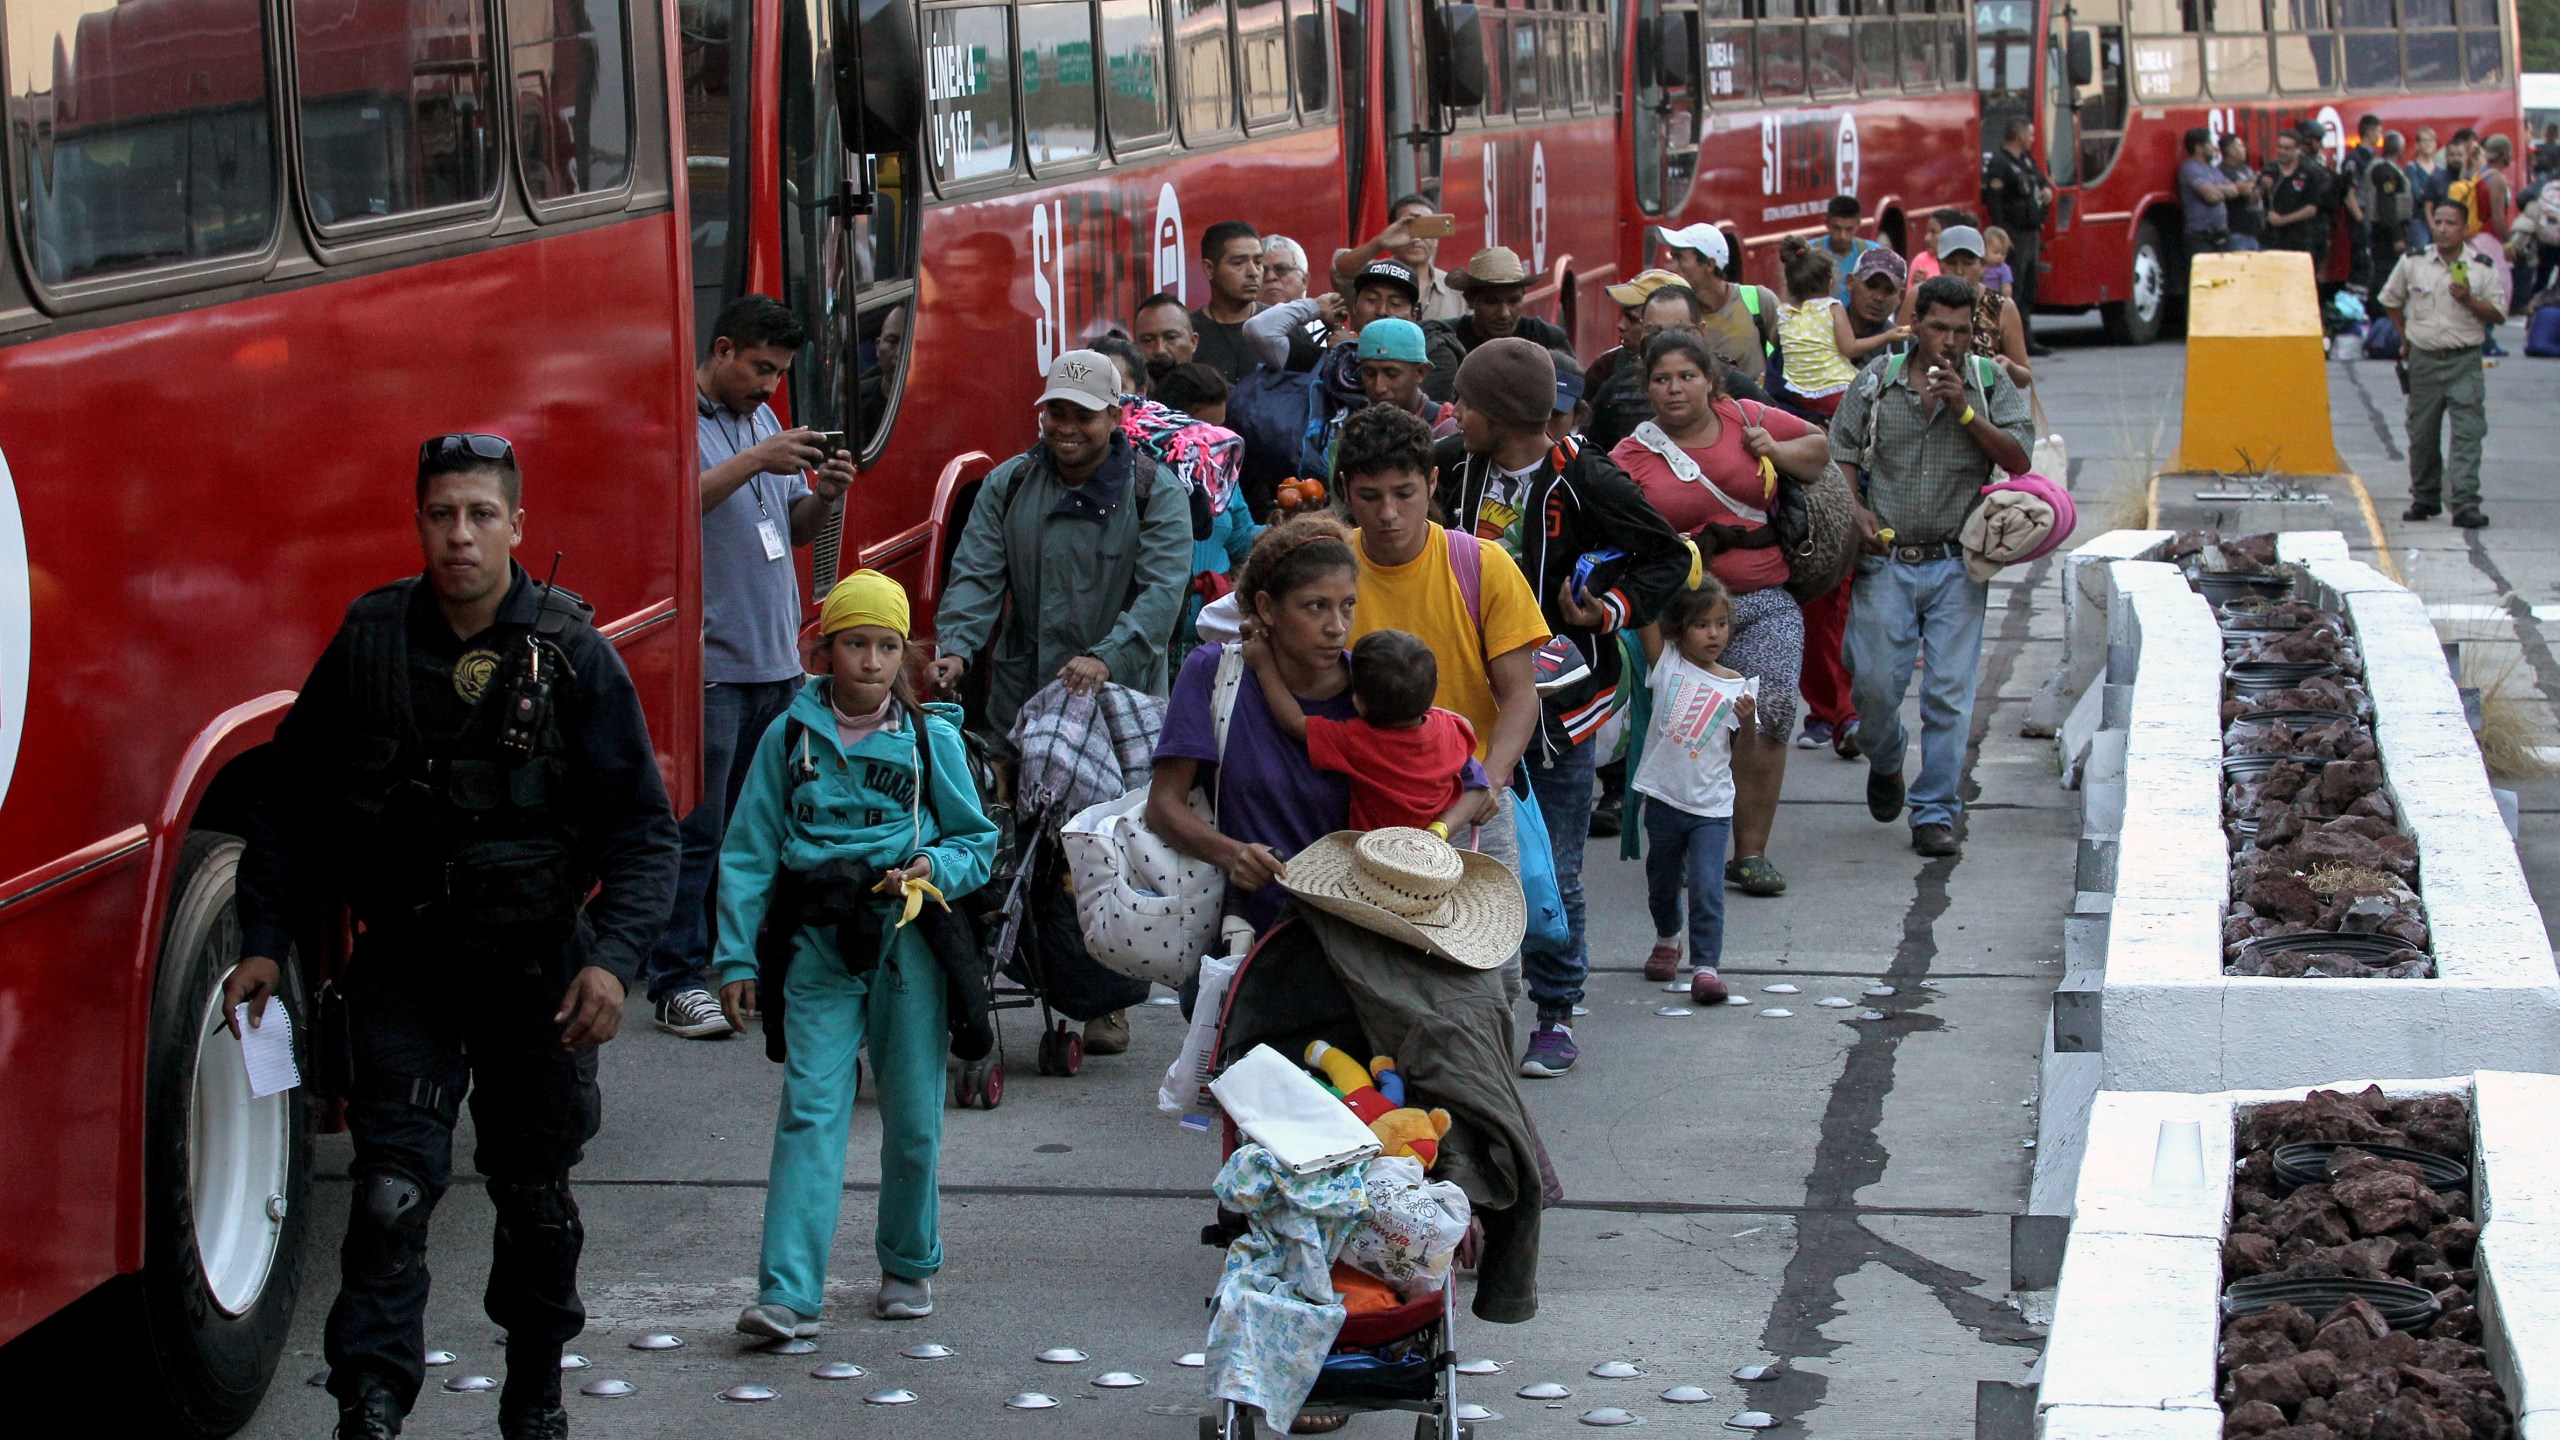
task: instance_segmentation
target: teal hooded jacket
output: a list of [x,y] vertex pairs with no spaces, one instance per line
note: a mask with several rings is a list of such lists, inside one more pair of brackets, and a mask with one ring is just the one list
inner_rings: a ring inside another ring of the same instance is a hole
[[[721,984],[757,977],[755,941],[772,898],[778,868],[806,873],[832,858],[850,858],[888,870],[921,854],[931,861],[931,883],[953,903],[989,880],[999,834],[980,804],[959,730],[960,708],[942,703],[924,706],[923,733],[931,748],[931,795],[919,797],[915,716],[901,710],[893,725],[864,736],[849,752],[840,744],[825,677],[812,677],[757,746],[721,851],[716,969]],[[794,788],[785,744],[795,718],[804,727],[817,777]],[[796,957],[839,961],[832,934],[804,927],[796,939]]]

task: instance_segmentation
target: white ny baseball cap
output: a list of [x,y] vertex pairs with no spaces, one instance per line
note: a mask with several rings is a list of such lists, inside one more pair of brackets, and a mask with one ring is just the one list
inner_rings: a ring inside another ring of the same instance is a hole
[[1729,264],[1729,246],[1721,230],[1710,222],[1700,222],[1678,229],[1663,228],[1658,230],[1659,240],[1665,247],[1694,250],[1703,254],[1712,265],[1720,269]]
[[1121,404],[1115,389],[1118,368],[1109,357],[1095,350],[1077,349],[1060,354],[1047,371],[1047,387],[1035,402],[1035,407],[1059,399],[1097,413]]

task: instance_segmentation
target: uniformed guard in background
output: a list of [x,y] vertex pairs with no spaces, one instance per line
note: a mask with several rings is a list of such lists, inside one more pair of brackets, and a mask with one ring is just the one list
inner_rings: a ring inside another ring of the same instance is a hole
[[354,1147],[352,1212],[325,1343],[342,1440],[395,1437],[423,1382],[428,1219],[452,1178],[452,1130],[467,1092],[496,1221],[485,1308],[507,1336],[499,1431],[509,1440],[566,1435],[558,1359],[585,1319],[575,1277],[584,1233],[567,1178],[600,1124],[596,1048],[617,1033],[627,986],[671,912],[679,839],[630,677],[575,595],[532,580],[510,555],[522,538],[521,479],[511,445],[499,436],[454,433],[420,447],[415,516],[425,571],[357,599],[277,735],[276,782],[260,798],[240,876],[244,960],[224,982],[224,1004],[261,1016],[289,942],[347,906],[359,934],[342,985],[343,1025],[324,1002],[318,1037],[323,1073],[336,1069]]
[[2039,276],[2041,228],[2050,211],[2054,194],[2052,184],[2032,153],[2032,124],[2023,117],[2011,117],[2005,125],[2001,142],[1986,156],[1982,184],[1983,199],[1990,222],[2009,231],[2012,245],[2009,262],[2012,269],[2014,296],[2030,356],[2048,355],[2050,350],[2033,336],[2032,326]]

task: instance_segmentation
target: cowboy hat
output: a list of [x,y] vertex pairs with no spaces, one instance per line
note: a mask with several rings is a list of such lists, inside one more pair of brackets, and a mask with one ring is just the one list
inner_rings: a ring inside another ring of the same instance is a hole
[[1300,901],[1410,946],[1474,970],[1501,966],[1520,946],[1526,927],[1526,906],[1519,880],[1503,862],[1475,852],[1459,850],[1427,831],[1402,826],[1368,831],[1340,830],[1310,845],[1287,861],[1281,884]]
[[1462,292],[1477,286],[1503,287],[1528,285],[1532,278],[1515,251],[1505,246],[1491,246],[1477,252],[1462,269],[1450,273],[1445,282],[1448,288]]

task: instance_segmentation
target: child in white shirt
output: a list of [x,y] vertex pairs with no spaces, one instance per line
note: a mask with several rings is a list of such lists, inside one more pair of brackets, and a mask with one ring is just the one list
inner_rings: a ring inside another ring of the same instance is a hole
[[1711,573],[1696,588],[1677,592],[1642,638],[1650,660],[1651,720],[1642,733],[1630,788],[1643,798],[1648,902],[1658,937],[1644,967],[1649,979],[1675,979],[1681,959],[1681,891],[1687,889],[1691,996],[1695,1003],[1721,1003],[1729,993],[1718,974],[1723,926],[1724,872],[1735,792],[1732,765],[1732,736],[1755,722],[1757,681],[1720,664],[1732,630],[1732,599]]

